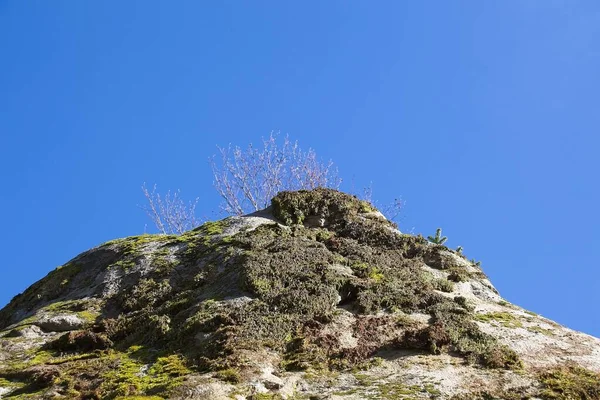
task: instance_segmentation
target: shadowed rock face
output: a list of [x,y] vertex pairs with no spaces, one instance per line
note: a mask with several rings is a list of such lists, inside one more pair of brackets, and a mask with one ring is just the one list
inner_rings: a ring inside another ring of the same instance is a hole
[[21,398],[112,399],[116,398],[247,399],[362,399],[433,398],[455,399],[526,398],[600,399],[600,340],[568,329],[504,301],[477,265],[444,246],[429,243],[420,236],[404,235],[369,204],[329,188],[310,191],[282,192],[273,199],[271,207],[259,213],[207,223],[180,236],[147,235],[111,241],[78,256],[26,290],[0,312],[0,397]]

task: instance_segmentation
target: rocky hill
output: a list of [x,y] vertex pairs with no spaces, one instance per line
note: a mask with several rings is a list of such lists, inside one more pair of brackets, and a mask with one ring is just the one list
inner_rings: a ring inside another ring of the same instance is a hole
[[600,341],[508,303],[498,294],[477,263],[450,249],[401,232],[369,204],[341,192],[319,188],[313,191],[283,192],[275,197],[270,208],[255,214],[207,223],[180,236],[146,235],[111,241],[84,253],[55,270],[14,299],[0,313],[0,399],[464,399],[600,399]]

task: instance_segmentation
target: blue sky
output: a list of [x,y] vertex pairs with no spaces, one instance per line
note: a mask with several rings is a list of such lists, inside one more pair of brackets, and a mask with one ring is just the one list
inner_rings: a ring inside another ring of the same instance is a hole
[[208,162],[217,145],[257,143],[275,129],[337,164],[346,190],[373,184],[374,198],[386,203],[399,195],[407,202],[399,222],[401,230],[429,235],[442,226],[451,246],[463,245],[466,256],[477,259],[506,299],[578,330],[600,337],[600,267],[597,256],[600,245],[599,135],[600,117],[600,4],[596,1],[562,1],[364,2],[332,1],[282,2],[110,1],[96,2],[0,0],[0,167],[2,171],[0,206],[3,211],[0,306],[54,268],[87,249],[114,238],[143,233],[148,220],[137,205],[143,204],[142,182],[156,183],[162,191],[179,188],[187,198],[200,197],[199,213],[212,216],[219,205]]

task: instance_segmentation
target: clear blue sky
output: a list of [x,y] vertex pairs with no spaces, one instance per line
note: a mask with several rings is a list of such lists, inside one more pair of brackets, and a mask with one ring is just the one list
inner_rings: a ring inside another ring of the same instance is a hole
[[399,228],[428,235],[442,226],[451,246],[462,245],[467,256],[481,261],[485,271],[506,299],[576,329],[600,337],[600,213],[599,164],[600,136],[600,2],[568,0],[494,1],[361,1],[254,2],[144,1],[36,1],[0,0],[0,167],[2,171],[0,206],[2,210],[0,306],[54,268],[87,249],[110,239],[143,233],[147,218],[137,206],[145,201],[139,188],[143,182],[156,183],[163,190],[180,188],[189,198],[200,196],[199,212],[209,215],[219,207],[207,161],[218,145],[255,143],[275,129],[287,134],[338,165],[346,189],[373,184],[375,198],[385,202],[401,195],[406,202]]

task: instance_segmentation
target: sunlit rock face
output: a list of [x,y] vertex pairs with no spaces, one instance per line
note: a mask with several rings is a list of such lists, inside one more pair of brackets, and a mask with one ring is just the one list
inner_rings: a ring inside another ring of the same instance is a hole
[[345,193],[327,189],[278,193],[268,209],[249,215],[210,222],[180,236],[146,235],[115,240],[87,251],[52,272],[18,296],[0,312],[0,398],[43,399],[489,399],[549,398],[554,399],[600,399],[600,340],[569,329],[504,301],[478,265],[462,254],[418,236],[403,234],[370,204]]

